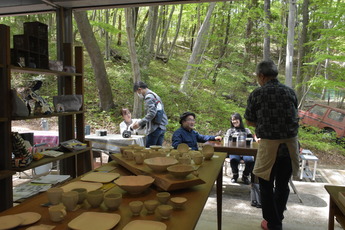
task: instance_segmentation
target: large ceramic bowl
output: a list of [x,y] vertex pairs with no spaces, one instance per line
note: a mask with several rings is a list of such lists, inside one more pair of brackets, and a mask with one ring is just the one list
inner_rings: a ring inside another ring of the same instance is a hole
[[174,177],[179,178],[184,178],[194,171],[195,171],[195,168],[193,166],[189,165],[182,165],[181,164],[177,165],[169,166],[167,169],[171,175],[172,174]]
[[144,162],[147,166],[151,168],[154,172],[162,172],[166,171],[169,166],[177,164],[179,162],[175,159],[170,157],[155,157],[153,158],[145,159]]
[[114,181],[120,188],[126,191],[131,194],[139,194],[143,192],[154,182],[154,178],[153,178],[150,176],[138,175],[140,176],[122,176],[118,179]]

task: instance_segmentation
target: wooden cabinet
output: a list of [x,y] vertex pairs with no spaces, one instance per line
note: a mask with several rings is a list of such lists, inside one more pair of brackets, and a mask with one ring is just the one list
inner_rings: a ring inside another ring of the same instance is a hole
[[60,142],[72,139],[76,139],[85,143],[84,134],[84,107],[82,106],[81,111],[73,112],[69,112],[55,113],[48,115],[21,117],[11,117],[11,98],[10,94],[11,84],[11,77],[12,73],[26,73],[56,76],[63,91],[62,95],[79,94],[83,95],[84,91],[83,86],[83,55],[82,47],[74,47],[74,64],[73,61],[73,52],[71,44],[64,44],[63,50],[64,54],[64,61],[65,65],[74,65],[76,68],[76,73],[71,73],[34,68],[19,67],[11,65],[10,30],[8,26],[0,24],[0,103],[2,108],[0,111],[0,188],[0,211],[10,208],[13,202],[12,185],[12,175],[17,171],[24,171],[42,165],[59,160],[60,162],[60,172],[75,177],[83,174],[91,170],[91,160],[90,147],[80,151],[66,153],[56,158],[44,158],[38,161],[34,161],[28,166],[24,168],[13,168],[11,163],[12,157],[11,130],[12,120],[19,120],[36,119],[43,118],[58,117],[59,121],[59,138]]

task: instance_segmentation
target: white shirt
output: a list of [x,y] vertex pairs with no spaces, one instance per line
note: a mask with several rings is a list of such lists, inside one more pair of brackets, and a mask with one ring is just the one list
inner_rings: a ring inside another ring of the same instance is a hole
[[135,122],[140,121],[140,119],[132,119],[132,123],[129,125],[126,124],[125,121],[122,121],[120,124],[120,132],[122,136],[122,133],[126,130],[131,131],[132,135],[144,135],[145,133],[145,129],[139,129],[141,128],[134,130],[131,129],[131,128]]

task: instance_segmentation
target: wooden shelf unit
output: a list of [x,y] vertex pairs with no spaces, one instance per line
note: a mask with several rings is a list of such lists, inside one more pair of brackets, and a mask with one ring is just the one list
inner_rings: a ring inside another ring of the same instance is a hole
[[85,152],[86,151],[90,151],[92,147],[88,147],[82,150],[71,152],[63,152],[65,153],[57,157],[45,157],[39,160],[40,161],[35,161],[33,160],[30,165],[26,167],[16,168],[12,168],[12,170],[17,172],[21,172],[37,167],[53,162],[57,162],[56,161],[65,159]]
[[17,172],[10,170],[0,170],[0,180],[3,179],[7,178],[8,177],[12,177],[12,175],[13,175]]
[[82,114],[85,112],[83,111],[78,111],[74,112],[64,112],[54,113],[46,115],[32,115],[24,117],[18,116],[20,117],[15,116],[17,117],[12,117],[12,120],[27,120],[31,119],[46,118],[56,117],[63,116],[67,116],[77,114]]
[[76,65],[76,73],[65,72],[48,70],[49,69],[24,68],[11,65],[10,30],[8,26],[0,24],[0,61],[0,103],[3,107],[0,111],[0,132],[3,136],[0,139],[0,187],[4,189],[0,189],[0,212],[13,206],[12,175],[17,171],[23,171],[37,167],[51,162],[60,161],[60,172],[71,177],[77,177],[91,170],[91,148],[89,147],[83,150],[72,152],[67,152],[60,156],[55,158],[46,157],[38,161],[34,161],[26,167],[20,168],[12,168],[12,156],[11,129],[13,120],[23,120],[55,117],[59,117],[59,141],[62,142],[72,139],[76,139],[82,142],[85,142],[84,126],[85,112],[82,104],[81,111],[71,112],[54,113],[49,115],[37,115],[25,117],[11,117],[11,77],[12,73],[20,73],[39,74],[57,76],[61,88],[63,88],[64,95],[77,94],[83,95],[84,91],[83,78],[83,52],[82,47],[74,47],[74,61],[73,54],[72,44],[64,44],[63,49],[65,65],[71,66]]
[[80,73],[76,73],[60,71],[57,71],[45,69],[41,69],[24,67],[20,67],[12,65],[11,64],[10,68],[12,72],[24,73],[35,74],[53,75],[58,76],[81,76],[84,74]]

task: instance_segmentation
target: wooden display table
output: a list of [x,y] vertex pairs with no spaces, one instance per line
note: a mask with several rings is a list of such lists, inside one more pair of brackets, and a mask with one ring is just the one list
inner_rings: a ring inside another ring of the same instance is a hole
[[337,220],[344,229],[345,229],[345,205],[340,202],[338,198],[338,193],[341,192],[345,192],[345,187],[341,186],[339,186],[325,185],[325,189],[326,189],[330,196],[329,211],[329,215],[328,230],[333,230],[334,228],[334,218],[335,216]]
[[[144,207],[139,216],[133,217],[128,207],[129,202],[136,200],[144,201],[152,199],[156,199],[156,193],[158,192],[152,185],[145,193],[138,195],[131,195],[116,186],[109,189],[106,193],[113,192],[119,192],[123,194],[123,200],[120,206],[119,210],[110,212],[109,213],[116,213],[121,215],[121,219],[114,229],[122,229],[128,223],[133,220],[150,220],[161,221],[167,225],[167,229],[172,230],[189,230],[194,229],[203,210],[204,206],[213,187],[215,181],[217,181],[217,211],[218,229],[221,230],[222,192],[222,167],[226,154],[217,152],[210,162],[208,162],[207,167],[202,165],[199,169],[199,176],[206,183],[189,188],[173,191],[171,192],[171,197],[182,196],[188,199],[184,209],[178,210],[174,210],[169,220],[162,220],[159,214],[157,213],[149,215]],[[68,212],[66,218],[59,223],[52,222],[49,217],[48,208],[40,205],[48,202],[48,200],[45,192],[26,200],[22,203],[1,213],[0,216],[25,212],[38,212],[43,216],[38,222],[32,225],[38,225],[43,224],[56,226],[53,230],[64,229],[62,230],[68,229],[68,223],[82,213],[88,211],[104,212],[108,213],[103,206],[103,203],[100,208],[80,209]],[[111,172],[117,172],[123,175],[130,175],[131,173],[127,170],[113,161],[108,164],[117,168]],[[22,226],[15,229],[26,229],[30,226]],[[74,181],[81,179],[77,178]]]

